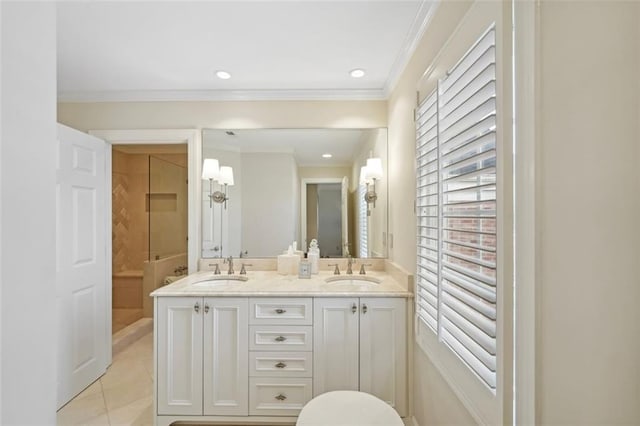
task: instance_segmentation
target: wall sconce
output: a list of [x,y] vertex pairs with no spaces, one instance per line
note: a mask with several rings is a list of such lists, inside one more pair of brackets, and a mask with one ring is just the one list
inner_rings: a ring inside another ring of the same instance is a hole
[[[202,179],[208,179],[210,184],[209,192],[210,204],[210,209],[213,205],[213,202],[220,203],[224,203],[225,210],[227,200],[229,199],[227,195],[227,186],[232,186],[234,183],[233,172],[232,167],[226,166],[220,167],[217,159],[205,159],[203,165]],[[213,192],[213,181],[216,180],[219,184],[224,186],[224,192],[218,191]]]
[[224,192],[217,191],[212,194],[212,198],[214,202],[220,203],[224,203],[224,207],[226,210],[227,200],[229,199],[227,195],[227,186],[234,186],[233,168],[229,166],[220,166],[220,172],[218,180],[218,183],[224,187]]
[[[373,204],[374,209],[377,198],[376,187],[376,180],[381,179],[383,175],[382,164],[381,158],[368,158],[366,166],[361,166],[360,180],[360,184],[366,184],[366,192],[363,199],[369,204]],[[372,188],[369,188],[371,184]]]

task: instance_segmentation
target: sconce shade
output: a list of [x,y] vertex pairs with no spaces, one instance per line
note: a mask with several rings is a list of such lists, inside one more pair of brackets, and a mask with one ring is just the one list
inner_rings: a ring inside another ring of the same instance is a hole
[[203,164],[202,173],[202,179],[206,180],[211,179],[218,179],[220,172],[219,163],[217,159],[205,159]]
[[366,173],[366,179],[381,179],[383,176],[382,163],[381,158],[367,158]]
[[371,179],[368,179],[367,176],[367,169],[366,165],[361,167],[359,183],[361,185],[372,184]]
[[226,185],[230,186],[234,185],[234,180],[233,171],[232,167],[228,166],[222,166],[221,168],[220,166],[218,181],[221,185]]

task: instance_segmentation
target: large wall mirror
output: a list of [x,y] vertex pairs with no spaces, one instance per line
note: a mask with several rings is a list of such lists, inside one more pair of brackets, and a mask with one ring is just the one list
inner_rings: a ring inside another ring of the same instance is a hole
[[272,257],[282,253],[295,242],[299,250],[306,252],[312,239],[317,239],[321,257],[387,257],[387,186],[387,129],[252,129],[234,130],[204,129],[202,141],[202,258],[235,256]]

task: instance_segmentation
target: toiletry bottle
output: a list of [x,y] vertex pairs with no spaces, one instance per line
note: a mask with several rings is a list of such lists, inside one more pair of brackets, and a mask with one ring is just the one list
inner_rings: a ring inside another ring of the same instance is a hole
[[310,243],[307,257],[309,262],[311,265],[311,274],[318,274],[319,266],[319,250],[318,245],[316,239],[312,239],[311,243]]

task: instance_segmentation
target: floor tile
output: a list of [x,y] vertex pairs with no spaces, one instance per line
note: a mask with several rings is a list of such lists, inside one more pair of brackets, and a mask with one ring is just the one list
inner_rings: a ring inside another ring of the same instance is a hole
[[95,419],[107,414],[107,410],[102,392],[98,392],[91,395],[80,398],[75,398],[58,411],[57,416],[57,425],[76,425],[87,424]]
[[147,425],[153,425],[153,419],[152,413],[153,405],[153,401],[151,396],[148,396],[132,402],[120,408],[109,411],[109,418],[112,426],[129,425],[134,425],[138,426]]

